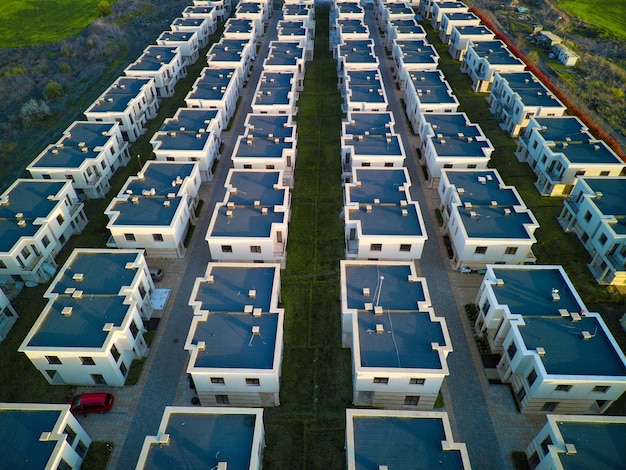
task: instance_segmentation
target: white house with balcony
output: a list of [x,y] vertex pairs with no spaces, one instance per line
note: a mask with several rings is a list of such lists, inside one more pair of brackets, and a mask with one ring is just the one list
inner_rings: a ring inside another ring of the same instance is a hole
[[158,109],[158,103],[156,86],[154,78],[141,78],[119,77],[97,100],[88,107],[84,114],[88,122],[118,122],[122,136],[125,141],[133,142],[146,131],[148,122],[156,117]]
[[149,161],[137,175],[129,178],[117,196],[112,199],[104,213],[110,218],[107,227],[112,236],[106,246],[113,248],[136,249],[141,248],[145,250],[147,256],[160,257],[184,257],[186,253],[185,241],[191,226],[196,220],[196,211],[199,200],[198,194],[201,182],[198,165],[194,163],[185,163]]
[[339,1],[335,2],[334,9],[339,18],[358,19],[364,19],[365,15],[365,9],[357,1],[350,0],[346,1]]
[[385,25],[392,21],[399,20],[415,20],[415,13],[408,2],[394,1],[389,2],[385,1],[386,2],[379,2],[377,6],[374,7],[375,18],[381,27],[381,31],[384,31],[384,25]]
[[626,163],[602,141],[594,138],[578,117],[571,116],[544,118],[532,117],[524,135],[519,137],[515,154],[518,160],[529,163],[538,178],[534,185],[543,196],[569,196],[579,176],[603,176],[613,177],[620,176],[626,168]]
[[27,167],[32,179],[51,179],[58,180],[67,179],[71,180],[77,195],[80,199],[103,198],[108,192],[110,188],[110,181],[117,169],[127,164],[130,159],[128,143],[123,140],[119,124],[115,122],[92,122],[76,121],[65,130],[62,137],[54,144],[50,145],[39,154]]
[[184,8],[181,14],[182,18],[207,18],[209,21],[209,35],[214,33],[216,30],[219,22],[223,21],[223,19],[219,18],[220,14],[217,6],[200,6],[193,4],[195,5],[190,5]]
[[238,2],[235,11],[234,18],[250,20],[254,22],[255,27],[257,31],[263,31],[264,25],[268,23],[270,16],[272,16],[273,12],[272,8],[268,6],[267,2],[255,1],[248,0],[246,1]]
[[243,79],[237,69],[204,68],[185,98],[185,102],[188,108],[211,110],[220,110],[221,129],[225,128],[235,111],[238,97],[243,84]]
[[457,112],[459,103],[444,75],[440,70],[418,71],[415,72],[405,71],[400,71],[400,79],[399,84],[404,93],[407,117],[413,128],[414,132],[417,132],[417,128],[420,118],[420,113],[453,113]]
[[331,25],[330,35],[331,37],[331,41],[330,46],[331,48],[346,40],[355,39],[370,39],[370,31],[368,26],[360,19],[349,19],[336,17]]
[[303,85],[306,61],[305,50],[299,42],[295,41],[272,41],[269,45],[269,51],[267,56],[263,62],[263,71],[279,73],[286,72],[295,72],[296,80],[296,91],[302,91],[304,84]]
[[180,48],[184,66],[188,67],[196,62],[199,57],[199,48],[198,33],[194,32],[180,31],[164,31],[156,38],[156,44],[164,46],[174,46]]
[[432,409],[444,379],[448,375],[447,356],[453,350],[445,319],[436,315],[432,308],[425,279],[416,276],[413,262],[405,262],[354,260],[341,260],[342,346],[352,349],[353,383],[353,404],[357,406],[371,406],[379,408],[426,410]]
[[250,19],[230,17],[225,23],[221,38],[230,39],[241,39],[246,40],[252,37],[255,42],[263,35],[264,31],[265,30],[257,28],[255,21]]
[[382,259],[401,260],[420,259],[427,236],[419,204],[411,200],[409,189],[411,185],[407,169],[402,168],[354,168],[350,184],[345,182],[345,204],[343,213],[345,225],[346,259]]
[[523,61],[513,54],[501,40],[471,42],[468,46],[462,62],[461,71],[468,74],[471,78],[473,91],[478,92],[488,92],[494,79],[495,72],[512,73],[524,71],[526,66]]
[[144,328],[142,319],[150,319],[152,314],[151,295],[155,288],[142,250],[118,250],[81,248],[74,250],[43,296],[49,301],[19,348],[28,358],[49,384],[99,385],[124,386],[132,360],[144,358],[148,349],[143,336]]
[[198,44],[201,49],[206,47],[209,42],[209,37],[214,28],[211,17],[206,16],[196,15],[194,16],[185,16],[174,19],[170,26],[171,31],[188,33],[190,34],[195,33],[197,36]]
[[82,232],[88,221],[84,211],[83,204],[78,198],[70,180],[43,180],[17,179],[0,197],[0,282],[7,288],[20,288],[26,284],[46,283],[56,271],[56,257],[71,236]]
[[11,304],[10,300],[2,289],[0,289],[0,343],[4,340],[19,317],[16,311]]
[[303,21],[306,27],[314,30],[315,26],[315,9],[313,5],[305,2],[289,3],[291,2],[285,2],[282,7],[283,17],[282,19],[286,21]]
[[449,44],[452,30],[455,26],[476,26],[480,25],[480,18],[473,13],[468,11],[469,12],[446,12],[442,14],[439,30],[439,38],[443,44]]
[[214,11],[215,18],[218,23],[224,21],[230,14],[232,7],[231,0],[193,0],[193,6],[197,8],[197,7],[208,8],[212,8]]
[[487,99],[492,114],[501,122],[500,127],[509,133],[512,137],[516,137],[523,133],[528,125],[531,117],[551,117],[564,115],[567,107],[551,93],[543,83],[530,72],[518,72],[504,73],[496,72],[494,78],[490,94]]
[[194,314],[185,345],[190,355],[187,371],[191,376],[200,402],[203,406],[278,406],[283,348],[283,332],[284,310],[278,307],[280,296],[280,263],[261,264],[236,262],[238,263],[209,263],[204,277],[196,279],[189,302]]
[[450,34],[448,51],[451,57],[456,60],[462,61],[470,44],[482,41],[493,41],[495,38],[495,33],[483,25],[478,25],[476,26],[453,26]]
[[385,46],[389,51],[393,46],[393,41],[426,40],[426,32],[415,18],[397,18],[388,21],[384,24],[385,38]]
[[564,207],[557,219],[565,232],[574,232],[590,255],[592,259],[588,266],[593,276],[599,284],[613,286],[622,293],[626,290],[626,206],[623,201],[626,193],[626,177],[579,177],[569,199],[564,201]]
[[153,78],[158,97],[169,97],[173,96],[176,83],[187,75],[186,68],[184,65],[180,47],[168,46],[149,45],[138,59],[127,67],[124,72],[127,77],[144,78]]
[[377,68],[380,66],[378,58],[374,50],[374,40],[369,39],[358,39],[346,40],[336,46],[334,52],[334,56],[337,60],[337,67],[339,74],[343,70],[367,70]]
[[406,76],[407,72],[415,72],[435,70],[438,68],[439,56],[434,47],[424,40],[420,39],[414,40],[394,40],[392,46],[392,54],[395,64],[392,70],[395,80],[398,82],[401,76]]
[[539,225],[533,214],[524,204],[515,187],[505,185],[496,170],[442,170],[438,190],[441,202],[440,209],[443,219],[441,232],[449,238],[451,247],[450,262],[453,269],[483,268],[489,263],[512,264],[534,263],[536,259],[531,249],[536,241],[534,234]]
[[297,41],[305,48],[307,61],[313,60],[314,44],[314,28],[307,26],[305,21],[301,20],[294,20],[290,21],[286,20],[280,20],[277,25],[277,39],[280,41]]
[[265,447],[265,438],[262,409],[240,408],[180,407],[166,406],[156,435],[146,436],[135,470],[152,469],[175,462],[182,463],[189,468],[209,468],[217,470],[236,468],[255,470],[261,470],[263,461],[263,451]]
[[298,90],[297,71],[279,72],[272,72],[264,70],[260,76],[251,105],[252,113],[257,114],[279,114],[297,115],[297,103],[299,96]]
[[374,112],[374,113],[387,111],[388,107],[388,102],[385,90],[378,68],[374,68],[367,70],[343,70],[343,73],[339,75],[339,86],[341,90],[343,98],[343,108],[349,113],[360,111]]
[[222,38],[219,42],[212,45],[207,54],[208,68],[235,69],[237,73],[237,77],[241,77],[242,82],[246,83],[248,80],[252,64],[256,56],[256,42],[251,36],[246,39],[230,39]]
[[461,13],[469,13],[469,8],[464,2],[453,0],[441,0],[443,1],[434,0],[432,4],[432,15],[430,19],[432,28],[436,31],[439,31],[444,14]]
[[626,446],[626,418],[622,416],[590,416],[555,414],[546,415],[547,422],[532,440],[526,449],[526,455],[531,468],[538,470],[547,470],[561,468],[592,468],[602,466],[609,468],[621,468],[626,466],[626,455],[623,451]]
[[278,262],[284,265],[286,258],[286,251],[291,198],[289,188],[283,185],[283,176],[281,171],[271,170],[248,170],[230,169],[225,183],[226,193],[223,202],[216,205],[205,237],[208,243],[211,259],[221,261]]
[[91,444],[92,440],[76,418],[70,411],[70,404],[16,403],[0,403],[0,451],[2,455],[2,466],[6,468],[23,468],[28,467],[44,469],[67,469],[80,468]]

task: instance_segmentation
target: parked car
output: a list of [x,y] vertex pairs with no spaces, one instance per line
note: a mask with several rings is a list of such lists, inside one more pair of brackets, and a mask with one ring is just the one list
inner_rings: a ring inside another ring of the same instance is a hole
[[164,271],[160,268],[152,267],[148,269],[152,278],[153,282],[158,282],[163,279],[164,275]]
[[72,398],[70,402],[70,411],[73,413],[79,413],[86,416],[89,413],[102,413],[110,411],[114,403],[114,396],[110,393],[83,393]]

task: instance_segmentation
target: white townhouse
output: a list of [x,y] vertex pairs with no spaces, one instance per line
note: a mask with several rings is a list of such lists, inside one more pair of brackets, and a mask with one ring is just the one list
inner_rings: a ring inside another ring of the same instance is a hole
[[272,7],[268,8],[266,3],[258,1],[241,1],[237,3],[235,11],[234,18],[249,20],[254,22],[254,25],[257,31],[263,31],[265,26],[268,22],[270,17],[273,13]]
[[0,403],[0,452],[2,456],[2,464],[3,468],[76,469],[80,468],[91,444],[92,440],[76,418],[70,411],[70,404],[16,403]]
[[536,259],[532,251],[532,247],[536,241],[534,234],[539,225],[533,214],[526,206],[514,186],[505,186],[497,170],[487,169],[483,170],[442,170],[438,190],[441,202],[440,209],[443,218],[442,233],[448,236],[451,245],[450,262],[454,269],[483,268],[489,263],[512,264],[534,263]]
[[201,182],[200,172],[197,163],[185,163],[149,161],[136,176],[129,178],[116,197],[112,199],[105,212],[109,219],[107,229],[112,233],[107,246],[111,248],[143,248],[147,256],[160,257],[174,257],[183,258],[186,253],[185,243],[191,224],[196,222],[196,211],[199,200],[198,194]]
[[225,183],[226,193],[223,202],[216,205],[205,237],[208,243],[211,259],[221,261],[279,262],[284,266],[286,259],[286,252],[291,195],[288,187],[282,185],[283,176],[281,171],[271,170],[248,170],[230,169]]
[[459,103],[444,75],[440,70],[432,70],[418,72],[400,71],[400,87],[404,92],[406,107],[407,118],[413,127],[414,132],[417,132],[417,128],[420,118],[420,113],[453,113],[457,112]]
[[384,29],[384,25],[397,20],[411,20],[415,19],[415,13],[414,11],[408,2],[396,1],[383,2],[381,1],[378,7],[375,11],[378,15],[377,19],[380,26]]
[[230,14],[232,7],[231,0],[193,0],[193,6],[196,7],[209,8],[213,8],[216,21],[219,23],[223,22]]
[[331,26],[330,37],[331,35],[330,47],[332,48],[346,40],[357,39],[370,39],[370,34],[369,27],[365,24],[363,20],[357,19],[334,18],[334,22]]
[[144,78],[153,78],[158,97],[169,97],[173,96],[176,83],[187,74],[183,61],[181,51],[179,47],[167,46],[149,45],[138,59],[127,67],[124,72],[127,77]]
[[293,188],[293,178],[297,152],[297,129],[290,114],[248,114],[245,123],[245,131],[243,135],[238,137],[231,158],[234,168],[239,169],[270,170],[279,170],[283,172],[283,185]]
[[423,19],[427,20],[432,18],[433,3],[439,0],[419,0],[418,6],[418,12]]
[[413,40],[426,40],[426,33],[422,26],[418,22],[415,18],[404,19],[399,18],[388,21],[384,27],[385,29],[385,45],[388,50],[392,48],[394,40],[400,41]]
[[33,179],[51,179],[58,180],[67,179],[71,180],[77,195],[81,199],[103,198],[110,189],[110,181],[117,169],[126,165],[130,160],[130,154],[127,142],[123,140],[119,124],[115,122],[92,122],[76,121],[65,130],[62,137],[54,144],[50,145],[39,154],[26,168]]
[[388,102],[385,90],[378,68],[374,68],[369,70],[344,70],[339,76],[339,84],[342,94],[344,111],[350,113],[359,111],[376,112],[385,112],[388,108]]
[[487,100],[490,106],[491,113],[502,122],[500,125],[502,129],[508,132],[512,137],[516,137],[526,129],[532,116],[543,117],[563,116],[567,107],[551,93],[544,84],[539,81],[531,72],[520,72],[504,73],[496,72],[494,78],[490,94]]
[[344,184],[345,199],[344,214],[346,249],[345,259],[382,259],[401,260],[420,259],[427,236],[419,204],[411,200],[409,192],[411,182],[406,168],[354,168],[351,181]]
[[354,406],[371,406],[379,408],[429,410],[433,408],[444,379],[448,375],[447,356],[453,350],[445,318],[436,316],[432,307],[425,279],[416,276],[414,262],[405,262],[354,260],[341,260],[342,346],[352,349],[353,401]]
[[339,18],[344,19],[359,19],[364,20],[365,14],[365,9],[357,1],[349,0],[347,1],[339,1],[335,2],[334,8]]
[[624,468],[626,464],[626,455],[623,451],[626,447],[626,418],[622,416],[589,416],[554,414],[546,415],[547,422],[532,440],[525,450],[530,467],[537,470],[546,470],[566,468]]
[[472,81],[472,89],[476,92],[488,92],[494,79],[495,72],[508,73],[523,72],[526,66],[523,61],[513,54],[501,40],[488,41],[470,42],[468,46],[461,65],[461,71],[468,74]]
[[219,470],[237,468],[253,470],[261,470],[263,461],[263,451],[265,447],[265,438],[262,409],[238,408],[229,409],[204,407],[180,407],[166,406],[156,435],[146,436],[135,470],[160,468],[164,465],[176,463],[188,468],[208,468]]
[[491,41],[495,39],[495,34],[490,29],[483,25],[476,26],[453,26],[450,35],[448,52],[451,57],[456,60],[462,61],[465,55],[470,43],[476,43],[482,41]]
[[227,39],[241,39],[246,40],[252,37],[255,44],[259,38],[264,34],[264,30],[257,28],[256,24],[252,19],[236,18],[231,17],[225,22],[222,34],[222,38]]
[[0,282],[11,288],[21,288],[25,284],[46,283],[56,271],[55,258],[72,235],[81,233],[88,221],[84,211],[83,204],[78,198],[70,180],[43,180],[17,179],[0,197]]
[[579,177],[569,199],[564,201],[564,207],[557,219],[565,232],[574,232],[590,255],[592,259],[588,266],[593,276],[599,284],[613,286],[622,293],[626,290],[626,205],[623,198],[626,193],[626,177]]
[[163,46],[172,46],[180,48],[184,66],[188,67],[196,62],[199,57],[199,48],[198,33],[194,32],[180,31],[164,31],[156,38],[156,44]]
[[209,21],[209,35],[215,33],[219,22],[224,20],[219,18],[219,12],[217,7],[209,6],[203,6],[191,5],[186,7],[185,7],[181,14],[182,18],[207,18]]
[[420,113],[417,133],[420,139],[420,147],[416,150],[419,163],[426,168],[428,183],[431,188],[440,179],[442,169],[486,169],[494,147],[485,135],[479,125],[471,123],[465,113]]
[[280,265],[276,263],[261,264],[236,262],[238,263],[209,263],[204,277],[196,279],[189,301],[194,313],[185,346],[190,355],[187,371],[191,376],[200,402],[203,406],[278,406],[283,348],[283,332],[284,310],[278,307],[280,299]]
[[160,130],[154,134],[150,142],[157,160],[182,163],[187,162],[197,163],[202,181],[211,181],[213,177],[213,171],[215,164],[220,158],[219,150],[221,142],[220,116],[221,110],[188,109],[180,108],[175,117],[165,120]]
[[295,71],[283,72],[270,72],[264,70],[260,76],[251,105],[252,113],[257,114],[286,114],[295,116],[298,110],[297,103],[299,96],[297,89],[297,74]]
[[154,285],[142,250],[120,250],[79,248],[74,250],[43,296],[49,301],[19,348],[28,358],[50,384],[99,385],[124,386],[132,361],[146,356],[148,348],[143,336],[144,328],[142,319],[149,319],[152,314],[151,295],[154,290]]
[[378,69],[380,66],[378,58],[374,50],[374,40],[369,39],[359,39],[347,40],[337,45],[334,52],[334,56],[337,61],[337,68],[339,75],[344,70],[359,70]]
[[9,332],[19,317],[18,313],[16,311],[11,304],[10,300],[2,289],[0,289],[0,342],[2,342],[7,336]]
[[277,23],[277,39],[280,41],[297,41],[305,48],[307,61],[313,60],[314,44],[314,28],[307,27],[305,22],[301,20],[290,21],[282,20]]
[[469,12],[469,7],[462,2],[453,0],[444,0],[442,1],[434,0],[432,4],[432,8],[431,25],[434,30],[439,31],[444,14],[457,13],[465,13]]
[[359,409],[346,409],[346,470],[355,470],[363,468],[362,462],[367,462],[373,468],[384,470],[389,468],[406,469],[430,469],[444,467],[465,470],[470,470],[471,466],[466,444],[455,441],[448,414],[444,412],[425,411]]
[[251,36],[247,39],[230,39],[222,38],[219,42],[212,45],[207,54],[208,68],[224,69],[228,70],[235,69],[238,77],[240,77],[243,83],[247,83],[251,70],[251,66],[256,56],[256,42]]
[[188,108],[197,108],[209,110],[220,110],[220,126],[222,129],[226,127],[229,121],[234,114],[240,90],[243,86],[243,78],[238,70],[234,68],[230,69],[214,68],[204,68],[185,98],[185,102]]
[[469,12],[446,12],[442,14],[441,23],[440,21],[439,38],[443,44],[449,44],[453,27],[458,26],[476,26],[480,25],[480,18],[473,13],[468,11]]
[[552,52],[560,62],[566,66],[571,67],[575,66],[579,58],[577,54],[563,44],[557,44],[552,47]]
[[309,29],[315,29],[315,9],[312,5],[305,3],[291,3],[285,2],[282,7],[283,17],[282,19],[286,21],[303,21],[305,26]]
[[170,29],[175,32],[196,33],[199,46],[201,49],[206,47],[209,42],[209,37],[212,31],[211,31],[213,27],[211,18],[197,15],[199,16],[191,16],[175,18],[170,25]]
[[415,40],[394,40],[392,47],[392,55],[396,66],[391,70],[397,83],[400,77],[408,72],[415,72],[436,70],[438,66],[439,56],[434,47],[424,40],[419,39]]
[[146,131],[148,122],[156,117],[158,109],[158,103],[156,86],[153,78],[141,78],[119,77],[97,100],[88,107],[84,114],[88,122],[119,122],[122,138],[126,141],[133,142]]
[[532,117],[524,134],[519,136],[515,154],[518,160],[529,164],[538,177],[535,186],[542,195],[551,196],[569,196],[579,176],[606,176],[613,177],[620,176],[626,168],[626,163],[602,141],[594,138],[578,117],[571,116],[544,118]]
[[269,51],[267,56],[263,62],[263,72],[296,72],[296,90],[299,91],[303,90],[305,69],[306,62],[305,51],[299,42],[295,41],[272,41],[269,45]]

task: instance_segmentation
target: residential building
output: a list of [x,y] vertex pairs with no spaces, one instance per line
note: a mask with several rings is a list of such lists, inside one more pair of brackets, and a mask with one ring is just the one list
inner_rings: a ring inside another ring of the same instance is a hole
[[216,30],[219,22],[223,21],[223,18],[220,19],[220,15],[222,14],[218,8],[218,6],[203,6],[191,5],[184,8],[181,15],[184,18],[192,18],[196,17],[203,18],[207,18],[209,21],[209,35],[214,33]]
[[334,8],[337,13],[338,17],[342,19],[359,19],[364,20],[365,14],[365,10],[358,2],[354,1],[339,1],[335,3]]
[[613,286],[621,292],[626,291],[626,206],[623,201],[626,193],[626,177],[579,177],[569,199],[564,201],[564,207],[558,219],[565,232],[574,232],[590,255],[592,259],[588,266],[593,276],[599,284]]
[[532,468],[539,470],[547,470],[555,468],[618,468],[626,466],[626,455],[623,451],[626,446],[626,419],[622,416],[602,416],[554,415],[548,414],[546,425],[538,432],[526,449],[526,455]]
[[562,103],[530,72],[524,72],[504,73],[496,72],[488,99],[491,113],[502,122],[501,127],[513,137],[517,137],[524,132],[532,116],[545,117],[562,116],[566,110],[566,106]]
[[241,1],[243,2],[238,2],[235,11],[234,18],[250,20],[254,22],[255,31],[264,31],[264,25],[268,23],[270,17],[273,13],[273,9],[267,2],[255,1]]
[[209,43],[209,37],[214,29],[213,19],[203,15],[194,15],[190,16],[185,16],[174,19],[170,26],[171,30],[177,32],[196,33],[200,49],[205,48]]
[[369,39],[359,39],[345,40],[336,46],[334,53],[335,59],[337,59],[337,65],[338,73],[342,73],[343,70],[367,70],[379,68],[380,64],[377,56],[374,50],[374,40]]
[[347,470],[367,468],[410,470],[418,468],[435,468],[439,467],[469,470],[471,467],[466,445],[455,441],[452,432],[448,414],[443,412],[360,409],[346,409],[346,446]]
[[377,15],[377,20],[379,25],[385,25],[392,21],[401,20],[415,20],[415,13],[408,2],[402,2],[395,1],[391,2],[380,2],[377,9],[374,10]]
[[342,346],[352,348],[353,384],[353,405],[358,406],[371,406],[381,408],[412,409],[429,410],[433,408],[444,379],[448,374],[447,356],[453,350],[444,317],[437,317],[432,308],[425,279],[416,276],[414,263],[395,261],[341,260]]
[[470,41],[462,62],[461,71],[469,75],[472,81],[472,89],[476,92],[488,92],[494,79],[495,72],[510,73],[523,72],[526,66],[523,61],[513,54],[501,40],[488,41],[484,40],[477,42]]
[[576,116],[563,116],[546,118],[532,117],[524,134],[519,137],[516,153],[518,160],[528,162],[538,178],[534,185],[543,196],[569,196],[579,176],[606,176],[613,177],[620,176],[626,168],[626,163],[601,140],[597,140],[588,132],[588,128]]
[[365,24],[363,20],[359,19],[335,18],[334,22],[331,26],[330,34],[331,38],[330,42],[330,46],[333,47],[341,43],[346,40],[355,39],[370,39],[370,34],[369,27]]
[[388,21],[385,25],[386,30],[385,37],[385,47],[390,50],[393,46],[394,41],[426,40],[426,33],[422,26],[418,22],[416,18],[397,18]]
[[184,66],[188,67],[196,62],[199,57],[199,48],[198,33],[194,32],[180,31],[164,31],[157,37],[156,42],[157,45],[179,47],[183,61]]
[[204,406],[231,405],[236,406],[279,406],[280,374],[283,350],[283,332],[284,310],[278,307],[280,295],[280,265],[276,263],[263,264],[247,263],[209,263],[205,277],[196,279],[189,302],[195,311],[185,345],[190,354],[187,372],[191,375],[200,403]]
[[239,78],[245,83],[247,82],[250,74],[252,62],[255,58],[256,42],[251,36],[247,39],[230,39],[222,38],[219,42],[212,45],[207,54],[208,66],[212,68],[227,69],[225,70],[235,69]]
[[161,257],[184,257],[186,253],[185,241],[192,223],[196,221],[196,211],[199,200],[198,195],[201,179],[197,163],[185,163],[148,161],[136,176],[129,178],[116,197],[112,199],[104,213],[110,218],[106,228],[112,233],[107,246],[111,248],[143,248],[148,256]]
[[225,184],[227,190],[223,202],[216,205],[206,235],[212,260],[223,261],[278,262],[284,264],[286,260],[286,250],[290,209],[290,189],[282,185],[283,176],[281,171],[269,170],[246,170],[230,169]]
[[32,179],[60,180],[67,179],[71,180],[78,199],[93,198],[103,198],[108,192],[110,188],[110,180],[119,167],[126,165],[130,159],[128,143],[123,140],[119,124],[115,122],[93,122],[75,121],[64,132],[62,137],[54,144],[50,145],[37,156],[27,167]]
[[236,105],[240,90],[243,86],[243,78],[235,67],[230,69],[212,68],[204,68],[198,78],[185,98],[186,105],[190,108],[197,108],[211,110],[220,110],[221,129],[225,128],[235,111]]
[[0,342],[2,342],[7,336],[9,332],[19,317],[19,316],[11,304],[10,300],[2,289],[0,289]]
[[313,60],[314,42],[314,28],[310,28],[306,26],[306,22],[302,20],[286,21],[288,20],[280,20],[277,25],[277,39],[280,41],[297,41],[305,48],[307,60]]
[[420,138],[420,146],[417,150],[418,162],[426,168],[428,181],[431,187],[436,184],[440,177],[442,169],[486,169],[494,148],[489,140],[485,135],[479,125],[471,123],[465,113],[421,113],[419,117],[417,133]]
[[399,259],[403,260],[420,259],[427,236],[419,204],[412,201],[409,192],[411,184],[407,169],[403,168],[354,168],[352,181],[344,186],[345,196],[344,219],[345,223],[346,259]]
[[495,39],[495,34],[490,29],[483,25],[473,26],[458,26],[454,25],[451,31],[449,41],[450,46],[448,50],[451,57],[456,60],[462,61],[470,43],[476,43],[482,41],[491,41]]
[[82,232],[88,221],[84,211],[83,203],[79,201],[71,182],[67,180],[43,180],[17,179],[0,197],[0,282],[7,288],[19,290],[25,284],[46,283],[56,271],[56,257],[71,236]]
[[386,93],[377,67],[369,70],[345,70],[339,76],[339,84],[343,97],[343,106],[346,111],[350,113],[358,111],[377,112],[383,112],[387,110],[388,104]]
[[146,131],[148,121],[156,117],[158,109],[157,91],[154,78],[119,77],[95,102],[90,105],[84,113],[87,120],[91,122],[118,122],[122,136],[125,141],[133,142]]
[[166,406],[156,435],[146,437],[135,470],[151,469],[190,468],[209,468],[218,470],[236,468],[255,470],[261,470],[265,443],[262,409],[235,408],[229,409],[217,408],[178,407]]
[[243,18],[239,18],[231,17],[225,22],[222,38],[227,39],[239,39],[246,40],[252,37],[255,43],[263,33],[263,29],[258,29],[254,20]]
[[303,90],[303,85],[306,61],[305,51],[298,41],[271,41],[269,47],[269,51],[268,55],[263,62],[263,70],[266,72],[296,72],[296,90],[299,91]]
[[81,249],[74,250],[43,296],[49,301],[19,348],[28,358],[50,384],[100,385],[123,386],[133,360],[143,358],[147,353],[147,345],[143,337],[143,319],[149,319],[152,314],[151,296],[154,287],[142,250]]
[[283,16],[283,20],[288,21],[304,21],[305,27],[315,29],[315,9],[313,6],[306,3],[285,3],[282,8]]
[[480,25],[480,18],[473,13],[468,11],[469,12],[455,12],[443,13],[440,24],[439,35],[440,40],[445,44],[449,44],[453,26],[476,26]]
[[514,264],[534,263],[536,259],[532,251],[532,247],[536,241],[534,234],[539,225],[533,214],[525,205],[515,188],[504,184],[497,170],[442,170],[438,190],[441,201],[440,209],[443,219],[441,232],[449,238],[451,251],[450,256],[453,269],[483,268],[489,263]]
[[416,72],[436,70],[438,66],[439,56],[434,47],[421,38],[417,40],[394,40],[392,47],[392,54],[395,64],[394,70],[392,70],[395,80],[398,81],[402,75],[406,76],[407,72]]
[[158,97],[173,97],[175,84],[182,78],[186,76],[186,68],[183,63],[181,51],[179,47],[165,46],[149,45],[138,59],[127,67],[124,71],[125,75],[129,77],[144,78],[153,78]]
[[444,0],[442,1],[434,0],[432,4],[432,10],[431,25],[434,30],[439,31],[444,14],[459,13],[469,13],[469,7],[460,1],[453,1]]
[[256,88],[254,97],[251,104],[252,113],[257,114],[284,114],[297,115],[297,103],[299,95],[297,88],[297,74],[295,71],[283,72],[270,72],[264,70],[261,75]]
[[2,466],[8,468],[67,469],[80,468],[92,441],[77,419],[70,413],[69,404],[0,403],[0,452],[2,456]]
[[575,66],[579,58],[577,54],[563,44],[557,44],[552,47],[552,52],[560,62],[566,66],[571,67]]
[[420,113],[454,113],[457,111],[459,104],[443,74],[440,70],[432,71],[410,72],[400,71],[400,89],[404,90],[407,117],[413,128],[414,132],[417,132],[417,128],[420,118]]
[[223,22],[230,14],[232,7],[231,0],[193,0],[193,6],[197,7],[208,8],[212,8],[214,11],[215,18],[218,23]]

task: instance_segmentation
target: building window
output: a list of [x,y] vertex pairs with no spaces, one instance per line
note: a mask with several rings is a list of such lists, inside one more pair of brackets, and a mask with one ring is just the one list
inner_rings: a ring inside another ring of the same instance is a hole
[[529,465],[530,463],[530,468],[534,469],[539,465],[541,460],[540,459],[537,453],[538,452],[533,452],[529,458],[528,459]]
[[599,176],[603,176],[604,177],[609,176],[610,172],[608,171],[601,171]]
[[610,388],[610,386],[602,385],[600,386],[596,386],[593,388],[593,392],[606,393]]
[[107,383],[103,375],[99,374],[91,374],[91,377],[93,381],[96,385],[107,385]]
[[406,396],[404,401],[404,405],[407,406],[417,406],[419,403],[420,396]]
[[84,458],[87,452],[88,448],[84,442],[80,440],[79,439],[76,449],[76,451],[81,458]]
[[63,214],[59,214],[56,219],[59,225],[62,225],[64,223],[64,219],[62,215]]
[[223,253],[232,253],[233,251],[232,246],[230,245],[222,245],[222,247],[221,248]]
[[559,391],[568,392],[571,390],[572,386],[573,385],[569,385],[562,384],[555,386],[555,391]]
[[111,355],[113,356],[115,363],[117,363],[120,357],[120,354],[116,346],[114,345],[112,345],[111,350]]
[[48,247],[50,243],[50,239],[49,239],[48,235],[45,235],[42,239],[42,243],[45,249],[46,248]]
[[48,364],[54,364],[58,365],[63,364],[58,356],[45,356],[46,360],[47,360]]
[[266,167],[266,169],[271,170],[275,169],[275,165],[271,164],[267,164]]
[[518,249],[518,247],[507,247],[505,250],[505,254],[508,255],[515,255]]
[[532,386],[535,381],[537,377],[536,371],[533,368],[529,374],[528,373],[527,380],[529,386]]
[[261,246],[250,246],[250,252],[253,253],[261,253]]
[[410,252],[411,250],[411,244],[401,244],[400,247],[399,251],[402,252]]
[[453,164],[447,163],[443,165],[444,169],[449,169],[453,168]]
[[154,241],[160,242],[164,241],[163,236],[162,234],[153,234],[152,236]]
[[371,163],[369,162],[362,162],[361,166],[364,167],[370,167],[371,165]]
[[29,248],[28,247],[24,247],[21,251],[21,254],[24,259],[24,260],[28,259],[28,258],[31,254],[31,252]]
[[124,377],[126,377],[128,370],[126,366],[123,361],[120,364],[120,368],[119,366],[120,371]]
[[250,164],[244,164],[243,167],[245,169],[252,169],[252,165]]
[[136,339],[139,331],[139,329],[134,321],[131,321],[129,329],[134,339]]
[[468,164],[467,167],[469,169],[476,169],[477,167],[477,165],[475,164]]
[[229,400],[228,395],[215,395],[216,403],[217,404],[226,405],[230,404]]
[[584,176],[585,174],[585,170],[578,170],[577,172],[576,170],[575,176]]
[[135,235],[134,234],[126,233],[125,232],[124,236],[127,241],[136,241]]
[[384,167],[393,167],[394,165],[394,163],[392,162],[385,162],[384,165]]
[[64,432],[66,435],[66,439],[70,447],[73,443],[77,435],[75,431],[68,425],[65,428]]
[[378,252],[382,251],[382,244],[371,244],[370,247],[370,251],[378,251]]
[[588,211],[586,211],[584,218],[585,221],[588,222],[589,222],[592,216],[590,212]]
[[95,362],[93,358],[91,357],[80,357],[80,362],[81,360],[82,365],[87,365],[91,366],[95,365]]
[[373,379],[373,383],[378,384],[388,384],[388,380],[390,380],[386,377],[376,377]]
[[73,468],[63,459],[61,459],[61,460],[57,467],[57,470],[73,470]]
[[260,386],[260,379],[256,378],[247,378],[245,379],[246,385],[256,386]]
[[584,232],[581,238],[582,242],[585,243],[588,241],[589,237],[588,233]]
[[410,384],[415,385],[424,385],[425,383],[425,379],[423,378],[411,378],[410,380]]
[[521,403],[525,397],[526,395],[526,390],[524,386],[523,385],[517,393],[517,397],[519,402]]
[[513,341],[508,348],[507,351],[508,357],[509,355],[509,360],[512,360],[514,357],[517,351],[517,348],[515,343]]
[[602,246],[603,245],[607,242],[608,239],[607,236],[603,233],[602,233],[599,238],[599,242]]
[[225,382],[224,378],[220,377],[211,377],[210,380],[211,383],[214,384],[225,384]]
[[7,266],[6,265],[4,261],[0,260],[0,268],[2,269],[6,269]]
[[477,246],[475,250],[475,254],[486,254],[487,250],[488,247],[484,246]]
[[550,435],[548,435],[541,443],[540,445],[543,451],[544,455],[547,455],[548,453],[548,446],[552,445],[553,443]]

